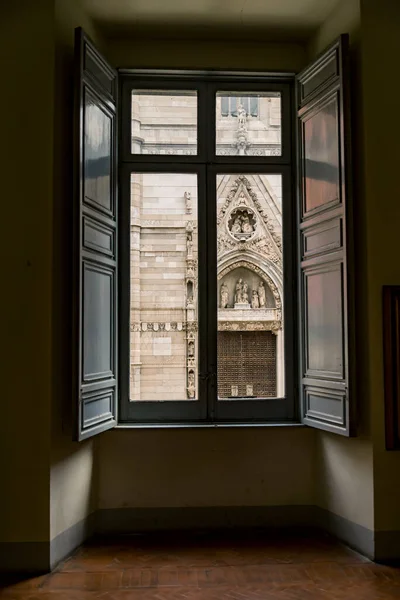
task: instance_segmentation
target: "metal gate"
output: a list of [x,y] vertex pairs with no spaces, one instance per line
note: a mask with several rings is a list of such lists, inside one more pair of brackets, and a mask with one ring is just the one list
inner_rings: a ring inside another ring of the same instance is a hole
[[276,397],[276,337],[271,331],[262,331],[260,332],[218,332],[218,398],[244,397],[248,396],[255,397]]

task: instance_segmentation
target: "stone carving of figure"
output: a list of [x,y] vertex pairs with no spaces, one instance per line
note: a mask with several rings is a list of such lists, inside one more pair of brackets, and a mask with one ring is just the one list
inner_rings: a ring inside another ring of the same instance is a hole
[[192,234],[193,233],[189,232],[187,234],[187,256],[190,257],[192,256],[193,252],[193,245]]
[[252,233],[253,231],[254,230],[252,225],[251,225],[248,213],[245,212],[242,217],[242,232],[245,233]]
[[232,227],[232,233],[241,233],[242,229],[241,217],[239,216],[237,216],[234,221]]
[[221,287],[220,294],[220,308],[225,309],[223,308],[227,308],[228,302],[228,288],[226,284],[224,282]]
[[187,214],[191,214],[192,213],[191,198],[191,193],[187,191],[184,194],[185,201],[186,207],[186,212]]
[[237,115],[239,128],[246,128],[246,116],[247,118],[246,112],[242,104],[239,104],[237,108]]
[[236,289],[235,298],[235,303],[242,303],[243,301],[243,281],[241,277],[236,284],[236,286],[235,291]]
[[192,399],[195,397],[195,376],[193,371],[189,371],[188,376],[188,380],[187,393],[189,398]]
[[195,348],[194,343],[191,339],[188,344],[188,354],[190,357],[194,356]]
[[246,281],[243,282],[242,293],[242,302],[245,303],[249,303],[248,290],[248,285]]
[[258,287],[259,307],[261,308],[265,308],[266,304],[266,292],[264,284],[263,280],[262,282],[261,280]]
[[258,294],[256,290],[253,290],[252,293],[252,298],[251,305],[253,309],[256,309],[260,307]]

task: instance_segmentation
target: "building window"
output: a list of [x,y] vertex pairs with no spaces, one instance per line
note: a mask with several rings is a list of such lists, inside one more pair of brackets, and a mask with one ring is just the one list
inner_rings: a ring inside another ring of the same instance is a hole
[[237,117],[238,113],[238,107],[242,107],[246,114],[252,117],[259,117],[259,100],[257,96],[244,97],[230,96],[221,96],[221,116],[226,117],[228,116]]

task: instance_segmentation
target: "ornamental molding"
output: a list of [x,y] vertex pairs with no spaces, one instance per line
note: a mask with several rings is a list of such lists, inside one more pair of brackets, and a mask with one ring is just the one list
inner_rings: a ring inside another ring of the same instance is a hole
[[270,331],[276,334],[282,329],[282,325],[281,321],[255,321],[251,322],[247,321],[218,321],[218,331]]
[[198,328],[198,324],[196,320],[192,322],[137,322],[131,323],[130,328],[130,332],[161,332],[178,331],[197,332]]

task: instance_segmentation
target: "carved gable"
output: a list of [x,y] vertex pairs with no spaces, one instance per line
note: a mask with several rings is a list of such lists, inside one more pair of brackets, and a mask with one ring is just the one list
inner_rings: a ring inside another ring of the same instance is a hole
[[[252,250],[280,266],[282,255],[281,227],[279,222],[267,213],[273,214],[269,206],[273,202],[259,175],[250,175],[252,181],[242,175],[237,177],[231,176],[229,181],[225,181],[222,189],[217,190],[226,197],[222,203],[219,195],[219,210],[217,218],[218,234],[218,254],[220,255],[232,250],[243,251]],[[256,193],[264,189],[265,194]]]

